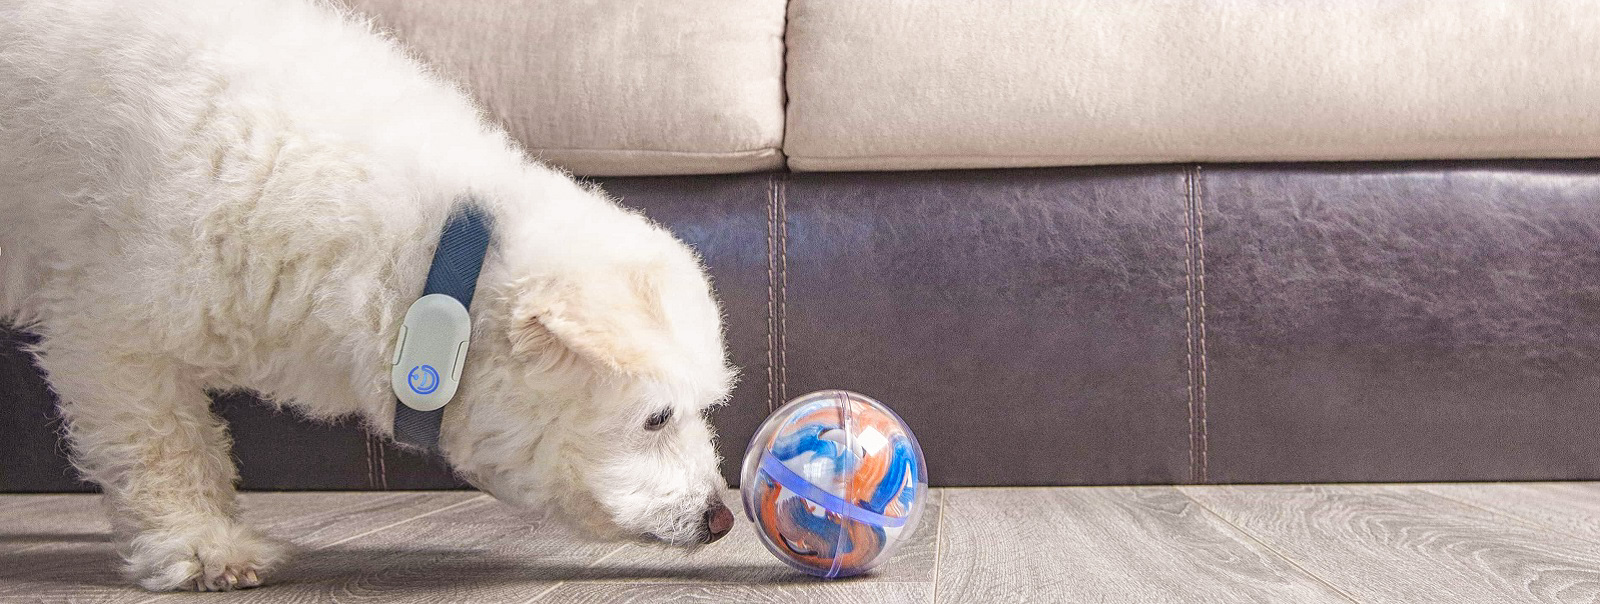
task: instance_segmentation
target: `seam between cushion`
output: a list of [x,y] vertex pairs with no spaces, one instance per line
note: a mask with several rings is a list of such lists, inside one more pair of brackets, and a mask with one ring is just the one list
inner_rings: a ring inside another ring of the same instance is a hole
[[783,23],[778,38],[780,56],[778,73],[779,85],[781,123],[779,129],[778,143],[776,150],[783,163],[782,169],[788,170],[788,156],[784,149],[789,134],[790,124],[790,102],[788,70],[789,64],[789,47],[788,36],[790,32],[790,10],[794,7],[788,0],[784,0]]

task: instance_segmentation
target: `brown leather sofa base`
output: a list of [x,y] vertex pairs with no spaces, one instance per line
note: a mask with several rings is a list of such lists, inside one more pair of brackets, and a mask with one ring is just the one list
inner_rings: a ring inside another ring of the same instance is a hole
[[[746,440],[770,408],[809,390],[838,386],[866,392],[894,406],[917,430],[937,485],[1600,479],[1600,441],[1592,437],[1600,399],[1600,161],[1566,161],[1169,166],[907,173],[781,174],[608,180],[607,189],[673,229],[703,252],[727,311],[731,353],[744,374],[732,402],[716,412],[726,473],[733,477]],[[360,433],[353,426],[314,426],[238,395],[217,403],[232,425],[245,486],[263,489],[395,489],[459,487],[445,469]],[[47,390],[11,333],[0,344],[0,491],[79,489],[61,455]]]
[[1600,479],[1600,320],[1600,161],[1555,162],[1207,167],[1199,171],[1197,191],[1205,212],[1209,463],[1202,478],[1225,482]]

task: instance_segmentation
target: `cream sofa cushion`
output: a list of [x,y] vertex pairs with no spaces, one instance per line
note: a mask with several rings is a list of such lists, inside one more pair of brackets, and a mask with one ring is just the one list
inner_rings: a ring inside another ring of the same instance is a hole
[[788,119],[785,151],[796,170],[886,170],[1194,161],[1600,156],[1600,0],[790,0],[788,32]]
[[469,87],[501,122],[539,158],[584,175],[688,174],[755,171],[782,167],[783,99],[782,80],[784,0],[676,0],[659,2],[618,0],[348,0],[352,8],[372,16],[449,77]]

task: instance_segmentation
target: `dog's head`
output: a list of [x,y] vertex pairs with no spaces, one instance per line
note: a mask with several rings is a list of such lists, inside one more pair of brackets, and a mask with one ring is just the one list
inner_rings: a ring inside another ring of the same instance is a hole
[[722,501],[723,482],[707,412],[726,399],[735,376],[725,357],[720,314],[699,257],[663,229],[590,190],[578,189],[568,204],[549,204],[523,218],[513,211],[496,226],[501,244],[484,269],[493,292],[482,306],[474,304],[475,328],[471,357],[457,402],[446,408],[440,448],[458,471],[478,487],[513,505],[549,512],[601,537],[649,539],[686,547],[713,541],[728,531],[734,519]]

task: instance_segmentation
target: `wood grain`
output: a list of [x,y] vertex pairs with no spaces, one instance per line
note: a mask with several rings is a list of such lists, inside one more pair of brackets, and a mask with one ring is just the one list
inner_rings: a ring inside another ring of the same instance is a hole
[[49,565],[49,556],[41,556],[42,561],[32,561],[22,554],[69,546],[94,546],[111,544],[109,525],[101,509],[98,496],[80,495],[38,496],[33,495],[11,499],[12,505],[0,515],[0,559],[12,562],[0,565],[0,581],[28,576]]
[[[441,602],[528,601],[562,581],[585,572],[590,563],[618,549],[619,545],[584,540],[553,524],[518,516],[509,506],[488,498],[475,498],[329,547],[303,552],[275,574],[269,587],[229,595],[228,602],[383,602],[394,601]],[[163,596],[160,600],[183,598],[183,595]]]
[[342,492],[246,493],[241,497],[245,520],[272,536],[291,542],[299,548],[316,549],[346,540],[366,532],[406,521],[440,509],[477,499],[489,501],[487,496],[475,491],[415,491],[411,492]]
[[[0,519],[0,597],[48,595],[50,599],[116,602],[146,601],[156,596],[133,587],[118,574],[120,563],[98,495],[31,496],[0,497],[10,505]],[[318,548],[378,527],[400,522],[461,501],[483,497],[474,492],[398,493],[249,493],[242,496],[247,522],[302,549]]]
[[8,504],[0,515],[0,601],[24,600],[116,602],[136,602],[149,597],[148,593],[131,588],[117,573],[120,565],[98,495],[13,495],[0,497]]
[[1417,487],[1317,485],[1313,486],[1181,487],[1182,491],[1309,571],[1364,602],[1593,602],[1600,598],[1600,548],[1561,532],[1543,530],[1509,520],[1497,514],[1439,497]]
[[[0,512],[7,512],[13,509],[20,509],[28,506],[35,505],[39,502],[51,501],[58,502],[70,502],[77,498],[85,497],[81,495],[47,494],[12,494],[10,495],[0,495]],[[0,516],[0,527],[8,519],[13,518],[9,515]]]
[[520,517],[509,507],[472,492],[254,493],[245,495],[246,517],[269,533],[301,544],[302,550],[266,588],[228,594],[151,594],[132,588],[113,571],[118,563],[96,495],[0,495],[0,601],[152,602],[205,599],[209,602],[438,601],[588,602],[1095,602],[1595,602],[1600,593],[1600,483],[1263,486],[988,489],[937,490],[918,536],[878,573],[858,580],[822,581],[790,571],[764,550],[745,521],[721,542],[691,554],[665,548],[592,542],[548,523]]
[[1346,598],[1209,513],[1169,486],[1136,488],[1008,489],[948,489],[945,498],[943,540],[939,550],[937,602],[1347,602]]
[[1540,526],[1566,532],[1574,537],[1600,543],[1600,483],[1472,483],[1419,485],[1415,488]]
[[27,543],[48,542],[51,535],[62,535],[73,541],[85,534],[103,534],[109,532],[109,525],[104,516],[98,495],[10,495],[0,496],[0,548]]

